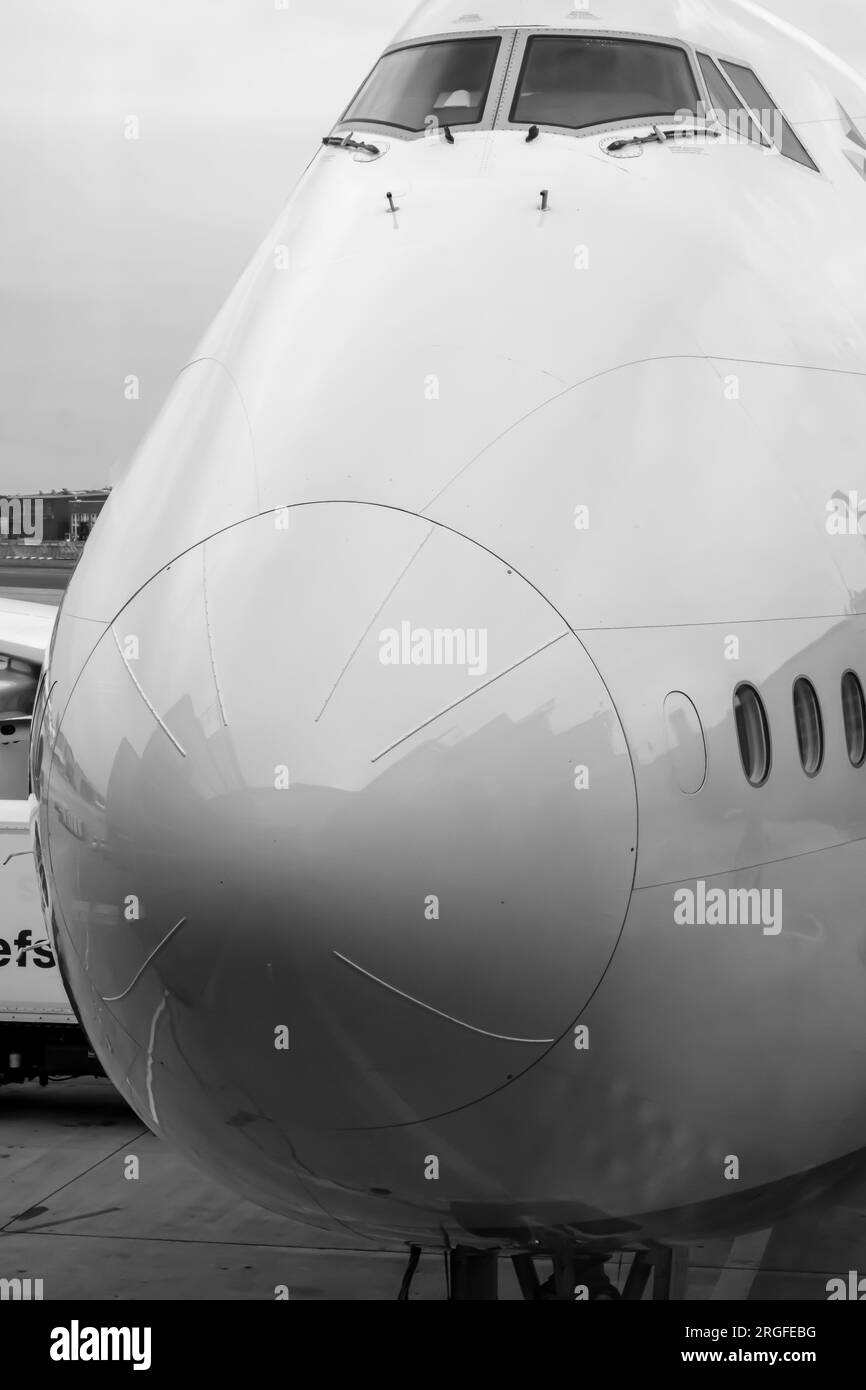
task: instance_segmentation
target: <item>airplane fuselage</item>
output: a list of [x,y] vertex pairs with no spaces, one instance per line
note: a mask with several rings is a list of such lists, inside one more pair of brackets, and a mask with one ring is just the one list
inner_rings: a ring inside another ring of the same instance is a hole
[[[708,5],[684,32],[670,4],[645,5],[638,35],[629,5],[599,2],[592,14],[506,4],[452,29],[452,6],[424,8],[393,48],[495,39],[487,87],[456,86],[419,130],[347,115],[321,150],[191,362],[103,514],[63,605],[34,721],[33,775],[47,911],[66,984],[106,1072],[153,1130],[262,1205],[378,1240],[547,1246],[558,1238],[606,1249],[757,1226],[861,1164],[865,1144],[866,768],[857,764],[857,690],[845,673],[866,681],[866,549],[860,528],[836,524],[861,482],[866,363],[864,89],[842,63],[757,18],[752,5]],[[517,116],[542,98],[526,88],[533,40],[561,35],[667,46],[704,107],[602,118],[575,130]],[[778,104],[781,135],[738,140],[706,114],[725,60],[754,72]]]

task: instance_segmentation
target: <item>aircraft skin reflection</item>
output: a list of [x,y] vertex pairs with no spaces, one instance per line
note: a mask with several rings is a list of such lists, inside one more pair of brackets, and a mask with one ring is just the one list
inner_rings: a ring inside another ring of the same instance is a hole
[[[850,764],[839,688],[844,671],[865,673],[866,549],[825,529],[827,499],[861,483],[866,341],[862,225],[866,196],[837,107],[866,113],[866,93],[842,67],[742,7],[675,3],[604,0],[566,18],[564,5],[492,0],[455,27],[452,6],[422,6],[399,42],[494,32],[503,40],[480,122],[412,133],[368,119],[334,127],[364,145],[324,146],[188,368],[100,519],[62,608],[34,719],[33,786],[48,918],[67,987],[105,1070],[144,1120],[203,1167],[261,1205],[376,1240],[599,1252],[759,1227],[860,1168],[866,1147],[864,965],[866,772]],[[637,34],[682,45],[699,84],[698,51],[750,64],[792,121],[817,168],[710,130],[608,153],[607,141],[653,133],[633,118],[575,132],[508,122],[526,42],[544,32]],[[678,925],[674,894],[696,885],[781,893],[785,929]],[[485,633],[484,667],[382,663],[381,633]],[[744,778],[732,697],[745,681],[763,698],[773,745],[770,777],[757,789]],[[821,698],[826,748],[821,774],[806,778],[799,762],[791,691],[806,674]]]

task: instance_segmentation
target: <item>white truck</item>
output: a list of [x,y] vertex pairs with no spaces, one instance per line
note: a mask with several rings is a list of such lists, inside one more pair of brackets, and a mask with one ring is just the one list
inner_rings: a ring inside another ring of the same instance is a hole
[[56,614],[55,608],[0,598],[0,1084],[38,1079],[44,1086],[52,1077],[103,1074],[67,998],[44,922],[30,839],[28,797],[28,759],[32,710],[40,671]]

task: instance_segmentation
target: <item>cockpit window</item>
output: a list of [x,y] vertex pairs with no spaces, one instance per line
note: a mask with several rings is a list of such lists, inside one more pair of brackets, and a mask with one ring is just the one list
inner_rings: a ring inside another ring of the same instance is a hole
[[727,81],[713,59],[699,52],[698,61],[709,92],[712,114],[719,123],[738,138],[769,147],[769,143],[763,135],[741,99]]
[[364,121],[419,132],[428,127],[433,117],[440,125],[476,125],[482,120],[501,42],[499,37],[433,42],[392,51],[382,57],[344,115],[343,122]]
[[576,129],[628,120],[671,120],[684,110],[697,115],[699,92],[686,51],[670,45],[627,39],[537,36],[529,39],[510,119],[513,123],[527,123]]
[[793,159],[816,172],[820,171],[796,134],[754,72],[745,66],[723,60],[721,65],[754,115],[783,156]]

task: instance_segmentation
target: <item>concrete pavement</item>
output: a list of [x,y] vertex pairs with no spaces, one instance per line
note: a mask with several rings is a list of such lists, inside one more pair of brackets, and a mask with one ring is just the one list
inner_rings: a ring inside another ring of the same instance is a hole
[[[395,1300],[406,1263],[406,1251],[398,1245],[383,1253],[351,1236],[321,1231],[264,1211],[238,1199],[167,1150],[126,1107],[106,1080],[59,1081],[43,1090],[36,1085],[0,1089],[0,1278],[42,1278],[45,1300],[274,1299],[276,1286],[287,1285],[292,1300]],[[692,1300],[825,1300],[827,1280],[855,1268],[866,1272],[866,1200],[862,1210],[831,1207],[794,1216],[771,1231],[692,1247],[688,1297]],[[412,1299],[441,1300],[446,1295],[442,1257],[424,1256],[412,1285]],[[520,1299],[509,1260],[501,1261],[500,1299]],[[621,1284],[628,1257],[609,1266],[609,1274]],[[123,1176],[130,1157],[138,1160],[138,1180]]]

